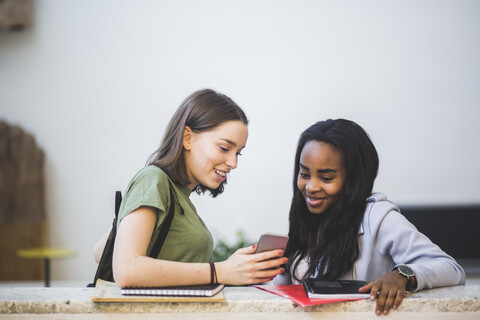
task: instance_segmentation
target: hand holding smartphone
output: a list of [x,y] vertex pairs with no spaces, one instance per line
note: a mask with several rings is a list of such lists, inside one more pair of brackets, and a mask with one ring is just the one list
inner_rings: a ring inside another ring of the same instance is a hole
[[[269,233],[265,233],[260,236],[258,243],[257,249],[255,253],[259,253],[264,252],[280,249],[285,250],[288,240],[288,236],[284,235]],[[267,261],[277,259],[282,257],[280,256],[276,257],[273,257],[263,261]],[[273,267],[267,270],[275,270],[281,267],[279,265]]]

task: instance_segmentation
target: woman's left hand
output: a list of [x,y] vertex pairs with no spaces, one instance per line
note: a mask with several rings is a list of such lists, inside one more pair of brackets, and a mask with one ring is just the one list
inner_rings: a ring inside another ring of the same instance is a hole
[[370,291],[370,300],[375,301],[373,300],[377,299],[375,314],[379,315],[383,314],[386,316],[391,308],[396,309],[402,302],[406,291],[405,290],[407,282],[407,278],[399,274],[398,271],[392,271],[360,288],[358,292],[366,292]]

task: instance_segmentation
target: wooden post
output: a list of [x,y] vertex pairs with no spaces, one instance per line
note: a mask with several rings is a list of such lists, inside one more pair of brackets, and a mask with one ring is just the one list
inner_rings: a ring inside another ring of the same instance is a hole
[[39,280],[43,278],[44,266],[41,261],[37,261],[20,259],[17,255],[17,249],[46,246],[46,224],[44,178],[44,153],[37,145],[33,136],[17,126],[12,126],[0,120],[0,280]]
[[32,24],[32,0],[0,0],[0,30],[11,30],[15,31],[22,30],[31,26]]

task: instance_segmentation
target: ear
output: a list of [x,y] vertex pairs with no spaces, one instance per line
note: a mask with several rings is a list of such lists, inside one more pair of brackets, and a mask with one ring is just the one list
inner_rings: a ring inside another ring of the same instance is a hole
[[193,131],[187,126],[185,126],[183,140],[183,145],[184,149],[188,151],[191,150],[192,142]]

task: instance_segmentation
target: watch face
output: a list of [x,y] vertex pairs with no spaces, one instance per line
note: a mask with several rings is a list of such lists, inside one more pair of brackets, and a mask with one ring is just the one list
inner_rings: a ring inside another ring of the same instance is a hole
[[407,276],[411,277],[415,275],[413,270],[409,267],[405,265],[402,265],[398,266],[398,271],[406,275]]

